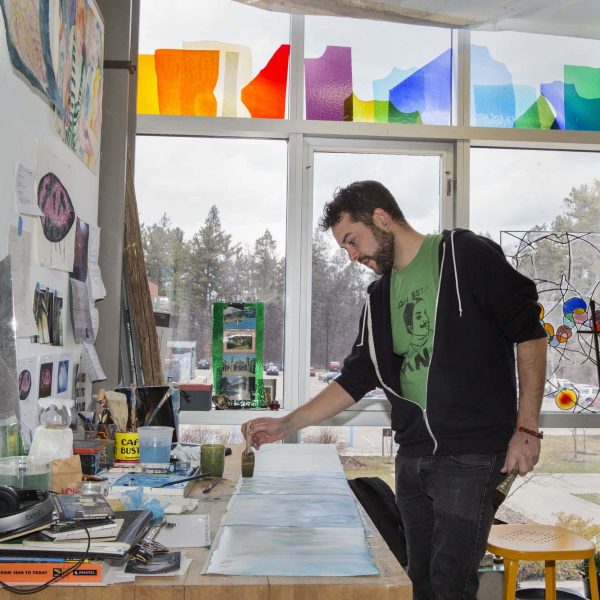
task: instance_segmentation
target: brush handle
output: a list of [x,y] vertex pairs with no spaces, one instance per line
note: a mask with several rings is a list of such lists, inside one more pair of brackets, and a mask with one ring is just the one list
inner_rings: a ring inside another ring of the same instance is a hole
[[251,424],[249,424],[246,430],[246,447],[244,453],[244,454],[248,455],[252,452],[251,447],[252,437]]

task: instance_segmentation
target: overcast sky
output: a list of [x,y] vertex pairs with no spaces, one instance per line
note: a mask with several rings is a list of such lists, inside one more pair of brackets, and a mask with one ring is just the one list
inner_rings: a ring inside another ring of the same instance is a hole
[[[236,242],[250,244],[268,228],[278,242],[280,254],[284,250],[287,145],[281,141],[138,137],[136,152],[136,190],[142,223],[156,223],[164,212],[190,236],[202,226],[211,205],[218,205],[224,227]],[[473,149],[471,156],[471,227],[477,231],[490,231],[496,239],[499,229],[522,230],[556,217],[571,188],[600,177],[600,153]],[[289,18],[284,14],[269,12],[225,0],[142,0],[140,53],[152,53],[159,48],[181,48],[183,42],[208,40],[248,45],[252,50],[254,76],[266,63],[278,46],[289,41]],[[387,76],[393,67],[404,69],[421,66],[450,47],[450,32],[444,29],[411,27],[388,23],[312,17],[306,20],[306,57],[320,57],[328,44],[352,46],[354,90],[365,100],[372,99],[371,81]],[[434,230],[437,218],[439,182],[438,160],[433,157],[357,155],[316,155],[314,176],[315,224],[324,202],[336,188],[357,179],[378,178],[391,188],[408,218],[420,231]],[[562,78],[562,64],[566,63],[600,67],[600,42],[515,34],[472,34],[474,42],[487,45],[494,59],[507,63],[515,84],[533,85]]]

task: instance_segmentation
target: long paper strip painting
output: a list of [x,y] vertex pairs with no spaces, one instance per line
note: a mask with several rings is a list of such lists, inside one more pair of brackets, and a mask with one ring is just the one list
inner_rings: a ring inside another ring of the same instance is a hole
[[362,522],[353,497],[346,495],[336,495],[326,496],[308,495],[278,496],[275,502],[269,502],[269,509],[265,511],[265,499],[263,495],[248,495],[236,494],[233,498],[223,521],[223,525],[249,525],[271,527],[275,526],[286,527],[362,527]]
[[378,575],[379,571],[373,560],[363,528],[329,527],[299,528],[285,527],[226,526],[221,528],[217,547],[211,555],[207,573],[247,576],[349,576]]
[[349,493],[347,481],[343,474],[333,473],[302,473],[298,474],[289,472],[256,474],[253,478],[242,478],[237,494],[301,495],[312,494],[320,496],[325,494],[336,495],[345,495]]

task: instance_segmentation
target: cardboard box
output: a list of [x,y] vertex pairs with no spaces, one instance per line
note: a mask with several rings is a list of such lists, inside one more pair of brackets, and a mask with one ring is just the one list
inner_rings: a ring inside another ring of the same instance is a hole
[[180,412],[186,412],[207,411],[212,409],[212,392],[213,388],[212,384],[180,384]]

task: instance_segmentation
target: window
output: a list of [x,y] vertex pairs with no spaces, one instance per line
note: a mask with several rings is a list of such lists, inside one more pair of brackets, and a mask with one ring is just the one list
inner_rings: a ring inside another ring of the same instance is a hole
[[[340,363],[350,351],[358,330],[359,315],[364,303],[367,286],[374,278],[373,271],[358,263],[349,264],[346,251],[339,248],[330,231],[323,233],[317,227],[325,202],[330,201],[335,190],[357,180],[374,179],[385,184],[398,201],[408,221],[420,232],[431,233],[440,231],[440,184],[443,160],[439,154],[401,154],[365,153],[358,150],[354,152],[315,152],[313,172],[312,322],[311,339],[311,364],[317,371],[316,377],[311,379],[311,392],[320,390],[336,375]],[[374,399],[384,399],[383,392],[375,390],[370,397]]]
[[[600,168],[600,154],[590,153],[526,150],[472,149],[471,154],[472,181],[471,196],[471,228],[498,241],[516,268],[536,281],[541,309],[540,317],[547,332],[549,348],[546,393],[542,409],[547,412],[581,412],[587,414],[599,412],[598,374],[593,336],[592,301],[600,302],[600,183],[596,178]],[[490,173],[499,173],[501,177],[490,177]]]
[[[160,327],[161,351],[166,376],[176,381],[212,382],[212,374],[217,367],[212,359],[212,309],[216,301],[265,303],[263,362],[281,365],[283,360],[283,330],[287,145],[283,141],[152,137],[138,136],[136,155],[136,189],[148,276],[155,311],[166,315],[165,327]],[[276,393],[281,394],[280,385],[275,387]]]

